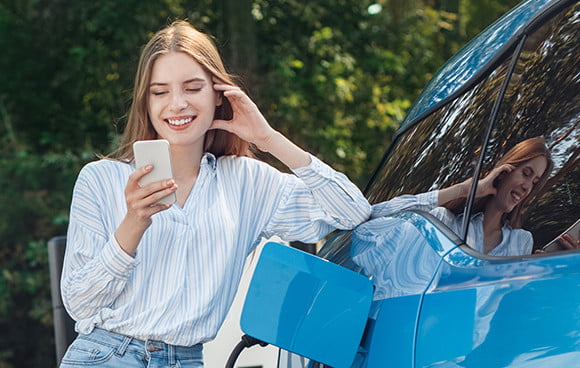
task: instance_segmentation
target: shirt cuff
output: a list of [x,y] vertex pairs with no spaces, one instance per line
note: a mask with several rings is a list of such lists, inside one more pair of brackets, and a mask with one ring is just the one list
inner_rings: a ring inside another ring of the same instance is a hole
[[429,192],[423,193],[417,195],[417,201],[419,205],[427,206],[433,208],[438,207],[438,196],[439,190],[434,190]]
[[329,180],[333,180],[336,171],[316,157],[311,154],[309,154],[311,161],[309,165],[291,170],[310,188],[314,190],[319,188],[325,185]]
[[106,244],[100,255],[101,262],[106,270],[112,275],[117,278],[123,279],[128,277],[133,269],[140,263],[124,251],[122,249],[113,235],[111,238]]

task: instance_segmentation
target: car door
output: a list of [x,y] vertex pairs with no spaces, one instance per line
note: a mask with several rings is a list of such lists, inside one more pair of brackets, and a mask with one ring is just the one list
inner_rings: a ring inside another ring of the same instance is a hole
[[580,286],[580,253],[512,259],[486,259],[480,255],[471,255],[469,250],[457,249],[447,255],[423,300],[417,331],[416,367],[573,367],[580,361],[580,294],[576,292]]
[[[474,250],[468,244],[454,249],[446,255],[424,296],[418,321],[415,354],[415,367],[555,367],[576,366],[580,360],[580,256],[578,249],[548,253],[540,253],[511,257],[491,257]],[[579,194],[580,111],[578,65],[579,4],[572,4],[529,27],[512,57],[511,70],[481,159],[481,171],[488,167],[511,146],[523,138],[542,135],[551,150],[554,166],[548,182],[523,211],[525,216],[522,227],[533,234],[535,253],[576,222],[580,213]]]

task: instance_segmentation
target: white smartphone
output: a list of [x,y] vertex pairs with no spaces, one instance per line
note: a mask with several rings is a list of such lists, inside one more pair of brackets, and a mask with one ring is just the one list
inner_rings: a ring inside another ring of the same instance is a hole
[[575,239],[580,239],[580,219],[579,219],[561,234],[549,243],[542,248],[545,252],[553,252],[557,251],[568,250],[567,247],[560,243],[559,237],[565,234],[569,234],[571,236]]
[[[160,139],[161,140],[146,140],[133,142],[133,150],[137,169],[147,165],[153,165],[153,170],[141,178],[139,184],[143,186],[163,180],[173,178],[173,172],[171,159],[169,141]],[[157,202],[157,203],[170,205],[176,202],[176,194],[172,193]]]

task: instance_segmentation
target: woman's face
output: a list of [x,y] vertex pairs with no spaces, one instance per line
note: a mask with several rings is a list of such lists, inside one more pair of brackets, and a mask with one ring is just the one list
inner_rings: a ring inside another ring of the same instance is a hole
[[204,70],[193,58],[182,52],[172,52],[159,57],[153,65],[149,90],[148,113],[153,126],[159,137],[166,139],[173,145],[198,145],[202,148],[205,135],[213,120],[216,106],[222,102],[218,94],[214,89],[211,75]]
[[499,209],[505,213],[511,212],[515,206],[525,199],[530,193],[535,185],[540,179],[547,167],[547,161],[545,157],[539,156],[522,163],[513,170],[505,175],[498,184],[497,193],[494,200]]

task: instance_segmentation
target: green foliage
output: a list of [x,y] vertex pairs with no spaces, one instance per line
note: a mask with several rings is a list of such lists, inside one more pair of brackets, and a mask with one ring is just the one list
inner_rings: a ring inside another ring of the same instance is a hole
[[53,334],[46,241],[53,236],[65,233],[68,216],[67,209],[75,176],[80,168],[81,159],[69,152],[38,155],[9,142],[3,142],[2,155],[0,159],[0,221],[0,329],[0,367],[13,367],[8,362],[20,362],[18,366],[44,366],[46,359],[55,353],[52,346]]
[[459,11],[462,16],[461,26],[461,32],[466,39],[470,39],[477,35],[480,31],[498,18],[498,16],[504,13],[518,4],[521,0],[481,0],[477,1],[465,0],[460,0]]
[[[392,135],[412,102],[438,67],[481,28],[510,7],[515,1],[488,0],[484,1],[465,0],[431,1],[379,0],[382,10],[369,15],[370,0],[269,1],[205,0],[100,0],[1,0],[0,5],[0,71],[0,168],[0,332],[0,368],[50,366],[54,359],[52,323],[46,244],[51,237],[65,234],[71,193],[76,175],[83,164],[112,149],[125,122],[124,115],[130,102],[132,83],[140,48],[154,32],[175,19],[187,19],[200,29],[216,36],[230,68],[249,82],[248,89],[273,126],[351,177],[362,188],[391,140]],[[246,25],[234,18],[242,5],[252,16],[244,17]],[[249,46],[243,53],[231,48],[241,44]]]
[[278,2],[255,1],[254,12],[258,24],[260,64],[258,74],[265,76],[258,86],[258,100],[273,124],[310,150],[315,152],[339,170],[344,171],[362,188],[390,142],[392,136],[412,102],[439,66],[461,46],[456,29],[458,15],[424,6],[412,7],[390,12],[385,11],[372,15],[367,11],[370,1],[329,1],[307,2],[287,0]]

